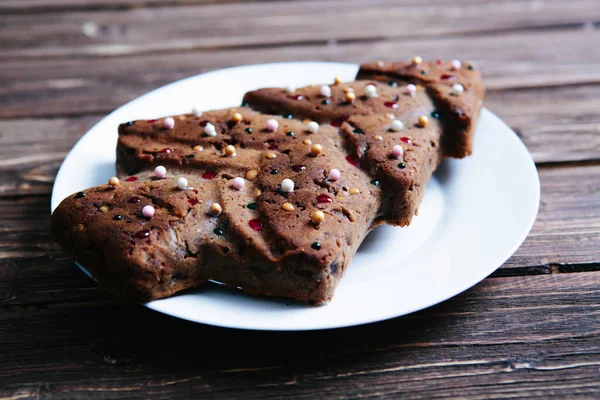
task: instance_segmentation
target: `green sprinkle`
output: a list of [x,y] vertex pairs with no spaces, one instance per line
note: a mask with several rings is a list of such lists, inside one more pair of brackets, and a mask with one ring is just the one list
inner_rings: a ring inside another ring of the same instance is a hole
[[212,231],[218,236],[223,236],[223,230],[220,228],[216,228]]
[[364,134],[364,131],[362,129],[358,128],[357,128],[352,131],[356,134]]
[[190,154],[186,156],[186,158],[191,159],[192,159],[196,156],[194,154]]
[[406,167],[405,163],[401,162],[403,163],[400,163],[398,164],[398,168],[403,169]]
[[470,64],[469,66],[468,64],[468,70],[473,70],[476,68],[474,66]]
[[249,103],[245,102],[242,102],[241,105],[243,107],[249,107]]
[[293,131],[290,131],[286,133],[287,136],[292,137],[295,135]]
[[130,126],[134,124],[134,122],[133,121],[129,121],[125,124],[128,126]]
[[321,248],[321,244],[318,242],[314,242],[313,244],[312,242],[312,246],[311,244],[312,249],[316,250],[320,250]]
[[78,192],[75,196],[76,199],[82,198],[87,196],[86,195],[84,192]]
[[289,113],[285,115],[284,114],[284,118],[288,119],[292,119],[293,117],[294,116],[290,113]]
[[246,207],[251,210],[256,210],[258,206],[258,204],[256,203],[248,203]]
[[398,83],[394,81],[390,81],[389,80],[388,85],[394,88],[397,88],[398,87]]
[[440,115],[438,111],[434,110],[430,113],[431,117],[436,118],[434,119],[439,119],[440,117]]
[[423,70],[421,70],[421,74],[424,75],[428,74],[427,73],[427,71]]
[[321,104],[324,105],[328,105],[330,104],[330,100],[326,99],[322,101]]
[[249,127],[245,129],[245,133],[246,131],[248,134],[252,134],[253,130],[253,129]]
[[378,187],[380,185],[380,181],[378,180],[371,180],[370,183],[371,184],[374,186]]
[[278,172],[278,169],[272,169],[270,173],[274,175],[277,174],[278,174],[279,170]]

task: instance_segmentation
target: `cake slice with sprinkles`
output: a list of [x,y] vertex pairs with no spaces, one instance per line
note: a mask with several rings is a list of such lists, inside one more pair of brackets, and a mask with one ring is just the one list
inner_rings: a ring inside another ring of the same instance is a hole
[[[381,223],[407,226],[417,211],[429,178],[444,157],[471,154],[471,140],[484,91],[478,73],[464,65],[453,63],[426,63],[414,61],[407,63],[375,63],[361,67],[358,81],[306,87],[263,89],[246,94],[242,107],[129,122],[120,125],[117,149],[117,177],[112,177],[106,184],[71,195],[61,203],[52,216],[52,236],[62,245],[64,252],[83,265],[114,298],[124,301],[147,301],[164,297],[214,281],[249,293],[291,298],[315,304],[331,301],[339,281],[368,232]],[[454,71],[452,87],[441,75],[445,69]]]

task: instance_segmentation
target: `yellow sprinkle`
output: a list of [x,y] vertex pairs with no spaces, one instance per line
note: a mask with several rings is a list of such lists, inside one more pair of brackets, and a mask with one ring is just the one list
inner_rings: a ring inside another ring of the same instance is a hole
[[246,172],[245,177],[247,180],[251,181],[255,179],[256,179],[257,175],[258,175],[258,171],[253,169]]
[[178,116],[178,119],[181,120],[185,120],[186,118],[186,116],[185,115],[182,115]]
[[354,187],[350,188],[349,191],[350,195],[360,194],[360,190],[358,188]]
[[307,138],[308,139],[304,139],[303,141],[303,144],[307,145],[311,145],[312,144],[312,140]]
[[351,103],[355,101],[356,99],[356,95],[352,92],[347,92],[345,97],[347,101]]
[[376,65],[380,68],[384,66],[384,62],[382,61],[377,61]]
[[262,191],[260,189],[256,188],[253,193],[253,196],[256,197],[260,196],[262,193]]
[[294,211],[295,208],[294,207],[291,203],[283,203],[281,208],[286,211]]
[[416,57],[413,57],[412,62],[413,64],[417,65],[421,64],[423,60],[422,59],[422,58],[418,56],[414,56]]
[[108,212],[111,209],[107,206],[103,206],[99,208],[99,212],[100,211],[104,213]]
[[383,140],[383,137],[381,135],[378,135],[374,136],[375,141],[376,140],[380,140],[379,141]]
[[218,203],[212,203],[210,207],[209,211],[211,215],[216,216],[220,215],[222,211],[222,208],[220,204]]
[[318,144],[313,144],[311,147],[311,154],[312,154],[316,156],[322,153],[323,150],[322,145]]
[[337,75],[334,79],[334,83],[335,85],[339,85],[342,81],[340,77],[338,76]]
[[353,94],[354,90],[354,89],[350,87],[344,87],[343,90],[346,93],[352,92]]
[[225,149],[225,154],[228,156],[232,157],[236,155],[236,150],[234,146],[232,145],[227,145]]
[[193,147],[193,150],[197,152],[199,152],[203,151],[203,146],[199,145],[197,145]]
[[275,159],[277,157],[276,153],[272,152],[267,152],[265,156],[268,159]]
[[243,119],[242,115],[239,113],[234,113],[232,117],[232,121],[237,122],[241,122]]
[[319,224],[324,221],[325,217],[325,215],[322,211],[318,210],[319,211],[315,211],[311,216],[313,223],[318,224]]
[[120,186],[120,180],[116,177],[112,177],[108,180],[108,184],[113,187],[116,187]]
[[425,115],[420,115],[418,119],[418,123],[421,127],[425,127],[427,126],[429,122],[429,118]]
[[391,120],[395,119],[395,115],[391,113],[387,113],[386,116],[387,118]]

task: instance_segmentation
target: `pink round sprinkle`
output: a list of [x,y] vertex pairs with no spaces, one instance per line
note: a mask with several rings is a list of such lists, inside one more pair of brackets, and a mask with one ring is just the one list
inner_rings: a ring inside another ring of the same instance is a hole
[[163,123],[164,127],[164,128],[169,129],[169,130],[174,128],[175,122],[173,118],[172,117],[168,117],[166,118],[165,118]]
[[392,153],[393,157],[398,158],[398,159],[402,157],[403,157],[404,153],[402,146],[401,146],[397,144],[392,147]]
[[324,85],[320,87],[320,95],[326,97],[331,97],[331,89],[329,86],[325,85]]
[[329,179],[333,181],[339,180],[341,176],[341,172],[337,169],[331,169],[329,173]]
[[406,89],[408,94],[412,96],[416,93],[416,86],[413,84],[408,84]]
[[462,67],[462,63],[458,60],[452,60],[451,63],[452,70],[458,70]]
[[163,166],[157,166],[154,171],[155,176],[159,178],[164,178],[166,175],[166,168]]
[[270,119],[266,121],[266,127],[269,131],[273,132],[277,131],[278,127],[278,123],[277,121],[273,119]]
[[143,216],[146,217],[150,218],[154,216],[155,212],[155,208],[149,205],[147,205],[143,207],[142,212]]
[[245,184],[245,183],[244,179],[240,177],[237,177],[233,179],[232,183],[232,187],[236,190],[240,190],[244,188]]

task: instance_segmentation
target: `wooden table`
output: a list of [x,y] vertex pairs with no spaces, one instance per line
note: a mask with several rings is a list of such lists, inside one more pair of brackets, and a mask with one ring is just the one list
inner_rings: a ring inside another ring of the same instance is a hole
[[[600,3],[596,0],[495,1],[463,0],[216,1],[206,0],[1,0],[0,5],[0,341],[0,396],[7,398],[94,398],[279,397],[287,394],[299,397],[504,398],[515,397],[600,398],[600,28]],[[363,61],[405,59],[417,54],[426,59],[453,58],[472,60],[482,69],[489,90],[485,105],[500,116],[521,136],[537,163],[543,190],[538,220],[523,246],[497,272],[470,290],[442,304],[408,316],[366,326],[320,332],[280,333],[237,331],[187,323],[142,308],[112,304],[49,240],[49,202],[54,175],[68,151],[87,129],[119,105],[168,82],[210,70],[249,63],[307,60]]]

